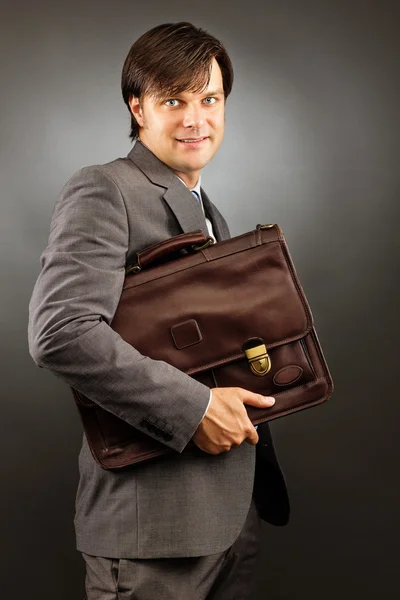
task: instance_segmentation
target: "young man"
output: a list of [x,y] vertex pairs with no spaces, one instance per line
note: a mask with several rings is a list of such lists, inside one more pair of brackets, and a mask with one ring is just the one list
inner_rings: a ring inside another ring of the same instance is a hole
[[[231,90],[233,77],[231,61],[221,43],[205,31],[185,22],[161,25],[145,33],[132,45],[122,71],[122,94],[131,114],[131,138],[136,142],[128,157],[79,170],[67,183],[55,204],[48,245],[41,257],[42,268],[30,302],[29,342],[32,358],[104,408],[159,441],[158,435],[142,426],[145,419],[163,423],[171,433],[163,442],[177,452],[166,457],[116,472],[103,470],[94,460],[84,439],[79,461],[80,473],[75,522],[78,548],[86,560],[86,592],[88,600],[122,599],[161,600],[247,599],[260,539],[260,517],[276,524],[284,524],[289,516],[286,490],[266,424],[256,430],[248,419],[244,404],[271,406],[274,400],[240,388],[216,388],[212,390],[164,362],[150,359],[122,340],[110,327],[122,290],[125,266],[144,248],[178,234],[199,229],[220,241],[229,237],[227,223],[200,186],[200,173],[219,148],[224,134],[225,101]],[[199,449],[182,452],[192,438]]]

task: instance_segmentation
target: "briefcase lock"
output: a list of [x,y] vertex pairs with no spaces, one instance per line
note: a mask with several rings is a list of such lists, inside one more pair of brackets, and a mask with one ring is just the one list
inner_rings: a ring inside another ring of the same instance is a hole
[[243,350],[244,350],[249,363],[250,368],[253,373],[258,376],[264,376],[270,371],[271,367],[271,361],[269,355],[268,355],[266,346],[260,338],[257,339],[249,340],[243,345]]

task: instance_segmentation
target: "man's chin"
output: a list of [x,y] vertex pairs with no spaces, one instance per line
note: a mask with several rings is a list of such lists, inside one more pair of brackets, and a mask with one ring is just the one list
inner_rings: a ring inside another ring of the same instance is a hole
[[170,165],[173,170],[178,171],[184,173],[188,173],[201,171],[208,163],[210,159],[206,161],[205,160],[193,162],[181,161],[176,161],[174,165]]
[[180,161],[182,166],[186,166],[188,170],[201,170],[210,162],[213,157],[215,153],[211,155],[206,155],[189,157],[185,160]]

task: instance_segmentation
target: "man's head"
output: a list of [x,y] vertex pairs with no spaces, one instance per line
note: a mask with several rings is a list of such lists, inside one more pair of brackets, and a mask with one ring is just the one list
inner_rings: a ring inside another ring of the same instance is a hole
[[138,137],[156,156],[173,170],[190,186],[194,185],[202,168],[211,160],[222,141],[224,130],[225,101],[232,88],[233,72],[230,59],[221,43],[205,31],[185,22],[160,25],[142,35],[132,46],[125,61],[122,73],[122,91],[124,100],[131,113],[131,139]]

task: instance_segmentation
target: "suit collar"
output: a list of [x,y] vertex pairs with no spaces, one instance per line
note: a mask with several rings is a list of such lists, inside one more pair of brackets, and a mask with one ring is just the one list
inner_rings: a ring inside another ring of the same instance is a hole
[[137,140],[134,146],[128,155],[128,156],[152,183],[165,187],[169,187],[173,179],[177,179],[172,170],[164,163],[139,140]]
[[[201,229],[206,236],[209,235],[204,215],[198,201],[193,196],[188,188],[179,179],[171,169],[157,157],[145,146],[138,139],[128,156],[153,184],[166,188],[163,197],[175,215],[184,233]],[[202,188],[201,189],[202,199],[205,210],[212,223],[213,228],[217,241],[221,241],[222,235],[219,220],[212,204]]]

